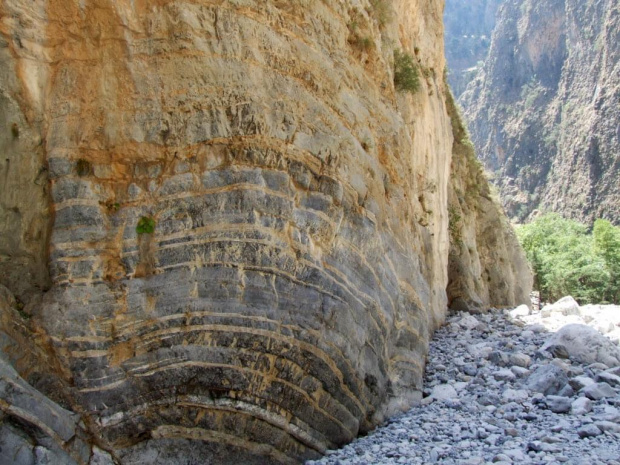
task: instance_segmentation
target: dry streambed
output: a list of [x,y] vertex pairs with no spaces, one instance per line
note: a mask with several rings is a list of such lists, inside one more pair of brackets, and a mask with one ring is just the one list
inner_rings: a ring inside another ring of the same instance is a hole
[[590,326],[571,324],[552,334],[542,324],[529,322],[553,318],[554,323],[565,316],[565,322],[571,323],[576,315],[568,311],[544,309],[544,315],[531,315],[522,308],[518,311],[494,311],[483,315],[457,314],[448,319],[448,324],[437,331],[431,345],[425,377],[425,397],[420,406],[392,419],[385,425],[339,450],[330,452],[322,459],[311,464],[421,464],[434,463],[457,464],[563,464],[620,464],[620,347]]

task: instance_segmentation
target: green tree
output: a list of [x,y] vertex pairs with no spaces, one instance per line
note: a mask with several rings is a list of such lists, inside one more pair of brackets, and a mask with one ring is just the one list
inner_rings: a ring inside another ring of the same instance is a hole
[[601,219],[597,219],[594,224],[593,233],[595,250],[597,254],[603,258],[610,278],[606,287],[605,300],[616,303],[620,302],[620,227],[615,227],[607,220]]
[[618,274],[609,264],[620,258],[620,242],[615,240],[619,238],[613,234],[618,228],[604,224],[598,226],[598,244],[596,234],[589,234],[587,227],[575,221],[566,219],[557,214],[548,214],[538,218],[531,223],[518,228],[517,233],[520,241],[532,266],[535,277],[535,285],[541,293],[541,298],[553,301],[570,294],[580,303],[618,302]]

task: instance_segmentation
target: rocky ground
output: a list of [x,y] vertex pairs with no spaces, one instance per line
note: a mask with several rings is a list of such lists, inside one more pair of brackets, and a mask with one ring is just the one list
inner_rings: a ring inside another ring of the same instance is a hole
[[[321,460],[306,464],[421,464],[434,463],[457,464],[620,464],[620,348],[590,326],[571,324],[554,333],[550,332],[540,323],[526,324],[532,320],[552,320],[537,314],[532,315],[523,307],[511,311],[494,311],[483,315],[457,314],[448,319],[448,324],[437,331],[431,345],[425,377],[425,396],[420,406],[392,419],[385,425],[339,450],[330,452]],[[538,313],[552,316],[554,322],[564,315],[569,323],[574,319],[569,311],[547,307]]]

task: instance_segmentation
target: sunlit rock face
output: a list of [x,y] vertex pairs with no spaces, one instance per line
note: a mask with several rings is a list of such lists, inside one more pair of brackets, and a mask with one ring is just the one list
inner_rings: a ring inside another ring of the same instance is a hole
[[[2,98],[11,103],[0,110],[6,129],[1,140],[9,155],[2,167],[5,176],[15,180],[15,192],[2,191],[2,211],[18,206],[24,220],[11,226],[15,245],[2,251],[2,282],[27,302],[28,324],[53,361],[38,370],[58,377],[67,404],[80,414],[97,443],[123,463],[297,463],[344,443],[420,398],[423,365],[431,332],[444,318],[447,301],[449,237],[447,208],[453,133],[445,102],[441,2],[379,2],[330,0],[284,1],[218,1],[4,0],[1,7]],[[393,56],[395,48],[410,51],[420,71],[420,90],[412,95],[394,91]],[[38,275],[19,279],[9,257],[22,251]],[[32,156],[34,146],[39,156],[18,172],[20,157]],[[28,233],[35,223],[41,234]],[[39,246],[45,259],[32,252]]]
[[606,218],[616,224],[620,224],[620,166],[618,159],[620,144],[618,125],[620,118],[620,74],[617,69],[620,58],[620,18],[615,0],[509,0],[501,7],[487,60],[460,100],[467,116],[474,144],[487,169],[494,173],[508,216],[522,222],[542,212],[553,211],[582,222],[591,223],[597,218]]

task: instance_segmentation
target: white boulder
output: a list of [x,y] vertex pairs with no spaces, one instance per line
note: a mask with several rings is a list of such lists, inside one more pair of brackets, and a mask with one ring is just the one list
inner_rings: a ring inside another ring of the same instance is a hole
[[588,364],[597,362],[602,363],[609,367],[613,367],[620,366],[620,347],[616,346],[607,338],[594,329],[588,326],[579,324],[570,324],[563,327],[557,332],[551,335],[544,344],[541,349],[546,350],[555,346],[563,346],[566,350],[571,358],[581,363]]
[[581,315],[579,304],[571,296],[567,296],[562,298],[556,302],[552,304],[546,305],[540,312],[544,315],[550,316],[554,313],[558,313],[565,316],[574,315]]

